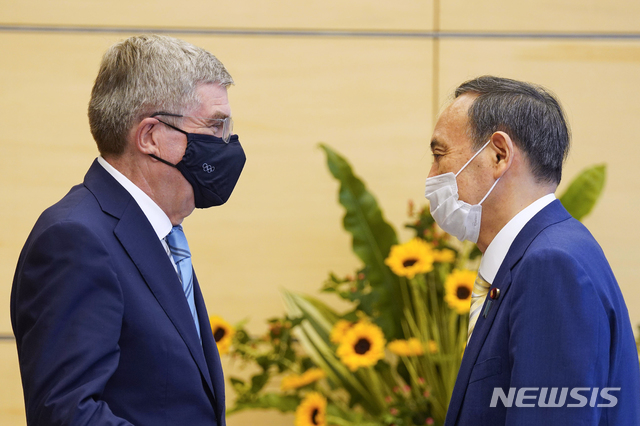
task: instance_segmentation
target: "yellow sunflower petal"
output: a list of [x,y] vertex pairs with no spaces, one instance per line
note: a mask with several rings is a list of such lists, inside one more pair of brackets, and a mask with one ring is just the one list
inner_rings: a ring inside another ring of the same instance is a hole
[[281,390],[284,391],[290,390],[292,389],[296,389],[300,387],[300,379],[298,375],[289,375],[284,377],[283,376],[281,383]]
[[283,377],[281,384],[281,390],[285,391],[287,390],[296,389],[310,384],[325,377],[326,376],[325,372],[321,369],[317,368],[311,368],[303,373],[302,375],[291,375]]
[[434,250],[433,254],[434,256],[434,262],[443,263],[453,263],[455,260],[456,256],[454,251],[449,249],[443,249],[441,250]]
[[477,273],[469,270],[456,270],[454,269],[445,281],[445,294],[444,299],[451,309],[455,310],[458,314],[462,315],[468,313],[470,309],[471,295],[475,279]]
[[424,353],[424,348],[422,343],[416,338],[410,338],[408,341],[408,346],[410,353],[411,356],[416,356],[423,355]]
[[344,337],[346,333],[353,325],[350,321],[342,320],[338,320],[334,325],[331,331],[330,336],[330,341],[338,345]]
[[317,368],[311,368],[303,373],[301,377],[302,380],[306,383],[312,383],[325,377],[326,377],[326,373],[321,369]]
[[296,409],[295,420],[295,426],[326,426],[326,410],[327,400],[319,393],[313,392],[308,394]]
[[402,355],[400,356],[406,355],[407,349],[407,345],[406,340],[395,340],[391,342],[390,342],[387,347],[391,352],[397,355]]
[[387,346],[390,351],[395,354],[402,356],[418,356],[424,354],[423,344],[416,338],[411,338],[407,340],[396,340],[392,342]]
[[392,246],[390,253],[385,262],[396,275],[412,278],[419,273],[426,273],[433,270],[434,255],[432,247],[425,241],[419,238],[415,238],[402,245],[396,245]]

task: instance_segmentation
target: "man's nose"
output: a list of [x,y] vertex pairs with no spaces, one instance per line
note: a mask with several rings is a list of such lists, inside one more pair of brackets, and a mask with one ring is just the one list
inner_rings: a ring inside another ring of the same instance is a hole
[[436,176],[439,174],[438,171],[435,161],[434,161],[431,166],[428,176],[429,178],[432,177]]

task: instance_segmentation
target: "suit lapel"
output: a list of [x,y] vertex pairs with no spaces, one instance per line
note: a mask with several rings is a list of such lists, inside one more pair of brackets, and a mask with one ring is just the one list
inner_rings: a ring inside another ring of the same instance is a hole
[[547,227],[571,217],[561,204],[559,200],[555,200],[539,212],[527,223],[516,237],[498,271],[490,289],[496,288],[500,290],[500,297],[494,301],[485,319],[483,314],[487,304],[486,299],[464,355],[450,402],[446,420],[446,425],[456,424],[459,411],[462,405],[472,370],[476,363],[479,353],[490,330],[496,315],[507,293],[512,282],[511,271],[523,256],[526,250],[535,238]]
[[204,354],[182,286],[167,254],[148,220],[131,195],[95,160],[85,178],[84,184],[97,198],[104,212],[120,219],[113,232],[138,269],[147,285],[183,339],[212,393],[214,390]]
[[222,426],[226,423],[224,421],[225,401],[225,391],[224,378],[219,354],[210,323],[208,314],[197,278],[197,276],[194,281],[194,293],[196,308],[198,314],[202,339],[202,345],[206,362],[208,366],[210,374],[210,380],[213,385],[218,425]]

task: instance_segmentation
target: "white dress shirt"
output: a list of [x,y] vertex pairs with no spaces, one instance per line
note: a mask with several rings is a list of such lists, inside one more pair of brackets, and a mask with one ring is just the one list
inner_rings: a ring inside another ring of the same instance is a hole
[[555,195],[552,193],[544,196],[535,201],[517,214],[502,228],[491,242],[482,257],[479,269],[479,273],[487,282],[492,283],[514,240],[526,224],[541,210],[556,199]]

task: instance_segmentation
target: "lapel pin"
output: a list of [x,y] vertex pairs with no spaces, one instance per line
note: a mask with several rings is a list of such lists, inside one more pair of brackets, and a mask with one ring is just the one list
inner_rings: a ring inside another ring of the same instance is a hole
[[498,288],[492,288],[489,295],[492,300],[496,300],[499,298],[500,294],[500,289]]
[[486,318],[491,308],[493,301],[497,300],[499,297],[500,293],[500,289],[496,288],[492,288],[489,293],[489,297],[486,302],[485,308],[483,313],[483,317]]

